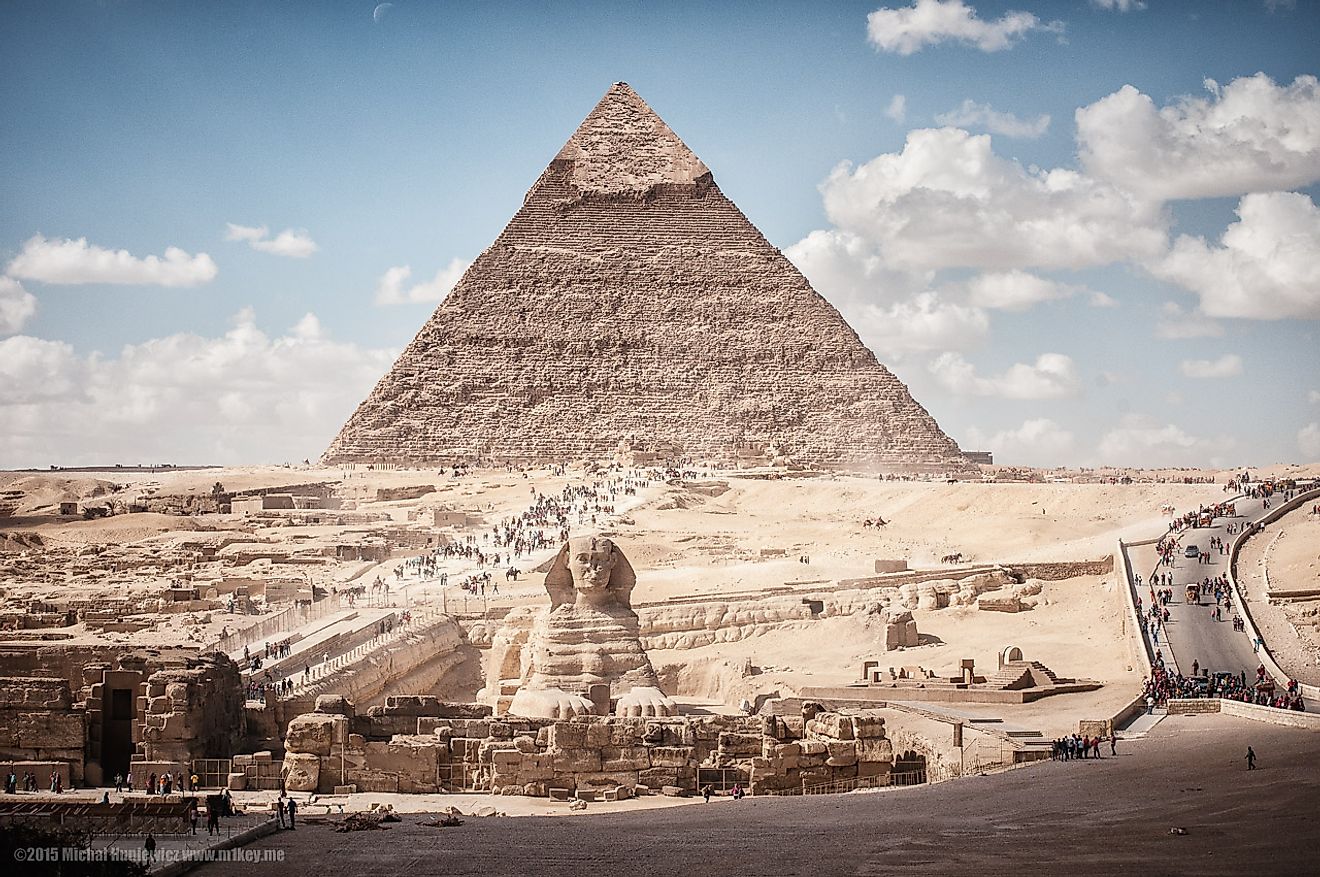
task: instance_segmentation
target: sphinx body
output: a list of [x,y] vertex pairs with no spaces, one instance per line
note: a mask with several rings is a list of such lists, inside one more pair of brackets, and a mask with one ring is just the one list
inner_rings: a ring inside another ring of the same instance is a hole
[[638,618],[628,602],[636,575],[618,547],[606,537],[573,537],[561,550],[545,579],[552,607],[534,621],[522,652],[519,686],[509,710],[515,714],[561,718],[598,711],[587,696],[594,685],[608,685],[618,715],[663,716],[675,713],[674,704],[661,692],[656,674],[640,642]]

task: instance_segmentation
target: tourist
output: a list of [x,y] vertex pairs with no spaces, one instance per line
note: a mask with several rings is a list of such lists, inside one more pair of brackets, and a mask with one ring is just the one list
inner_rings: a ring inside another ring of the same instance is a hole
[[189,813],[189,823],[192,835],[196,835],[199,819],[199,812],[196,801],[194,798]]
[[116,793],[122,793],[123,789],[123,774],[117,772],[114,777],[115,789]]
[[740,800],[744,797],[745,793],[740,784],[736,782],[732,789],[731,796],[735,801]]
[[154,862],[155,858],[155,853],[157,845],[153,835],[149,833],[146,838],[144,843],[144,847],[148,863]]
[[278,830],[286,828],[285,821],[286,794],[284,790],[281,790],[276,802],[277,826]]
[[1112,729],[1109,737],[1109,741],[1111,753],[1111,756],[1116,756],[1116,735]]
[[295,800],[291,797],[290,797],[287,803],[288,826],[289,830],[295,830],[295,816],[297,808]]
[[1248,765],[1248,770],[1254,770],[1255,766],[1256,756],[1252,747],[1248,745],[1247,753],[1245,758]]
[[[219,834],[219,810],[208,801],[208,819],[207,823],[208,831],[208,835]],[[214,796],[210,799],[214,801]]]
[[157,786],[157,774],[153,772],[149,774],[147,783],[145,787],[146,792],[148,795],[152,795],[156,794]]
[[705,803],[709,803],[711,797],[714,792],[713,785],[708,783],[700,789]]

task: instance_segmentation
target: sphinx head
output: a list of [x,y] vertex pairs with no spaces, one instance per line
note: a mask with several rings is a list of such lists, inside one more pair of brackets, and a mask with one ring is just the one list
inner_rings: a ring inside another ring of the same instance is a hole
[[621,550],[608,538],[597,535],[571,538],[560,551],[547,575],[545,584],[554,607],[567,604],[628,607],[630,594],[635,582],[635,574]]

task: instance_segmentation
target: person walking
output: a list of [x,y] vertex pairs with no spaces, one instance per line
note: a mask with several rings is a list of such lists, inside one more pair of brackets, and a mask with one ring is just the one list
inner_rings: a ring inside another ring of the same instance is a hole
[[295,830],[295,816],[297,808],[295,800],[290,797],[287,804],[288,824],[289,830]]
[[285,817],[286,795],[282,789],[276,802],[277,806],[277,813],[278,829],[285,829]]
[[1246,757],[1248,768],[1248,770],[1252,770],[1256,769],[1255,764],[1256,756],[1252,747],[1248,746]]
[[1111,752],[1111,756],[1116,756],[1116,735],[1112,730],[1109,736],[1109,743]]

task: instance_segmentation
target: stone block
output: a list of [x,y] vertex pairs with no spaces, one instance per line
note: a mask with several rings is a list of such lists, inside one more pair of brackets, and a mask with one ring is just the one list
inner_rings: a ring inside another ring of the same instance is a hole
[[868,762],[878,762],[891,763],[893,759],[893,746],[891,741],[887,739],[868,738],[855,741],[856,756],[858,760]]
[[799,742],[800,754],[804,756],[820,756],[827,754],[827,744],[818,740],[803,740]]
[[577,773],[599,772],[602,768],[600,751],[596,749],[560,749],[551,751],[554,769],[558,773]]
[[586,747],[597,748],[609,746],[612,734],[611,723],[603,721],[588,722],[586,729]]
[[758,734],[746,734],[734,732],[721,732],[718,737],[718,750],[721,755],[730,756],[752,756],[761,754],[762,749],[762,737]]
[[314,711],[318,713],[334,714],[350,717],[355,715],[354,705],[342,695],[319,695],[316,699]]
[[832,767],[840,767],[853,765],[858,760],[855,741],[847,740],[829,743],[826,764]]
[[820,713],[806,724],[808,734],[812,736],[830,738],[837,740],[851,740],[853,736],[852,717],[841,715],[837,713]]
[[647,747],[639,746],[627,746],[623,747],[607,746],[601,749],[602,770],[609,772],[636,771],[649,768],[651,764]]
[[[236,772],[230,772],[227,778],[227,787],[232,791],[241,791],[246,790],[246,782],[247,778],[246,773]],[[319,757],[317,761],[319,766]]]
[[285,787],[289,792],[317,792],[320,779],[320,757],[311,753],[297,752],[287,753],[283,763],[282,770]]
[[285,738],[285,747],[287,751],[329,756],[331,744],[347,739],[348,719],[341,715],[314,713],[308,713],[296,717],[290,721]]
[[876,716],[853,716],[852,721],[855,739],[881,738],[885,737],[885,718]]
[[556,722],[549,726],[546,744],[549,749],[573,749],[582,748],[587,745],[587,726],[586,722],[571,721]]
[[658,746],[651,747],[649,752],[650,766],[658,768],[678,768],[685,767],[693,762],[693,746]]
[[677,768],[661,768],[653,767],[639,772],[638,782],[653,789],[669,785],[679,785],[682,772]]

